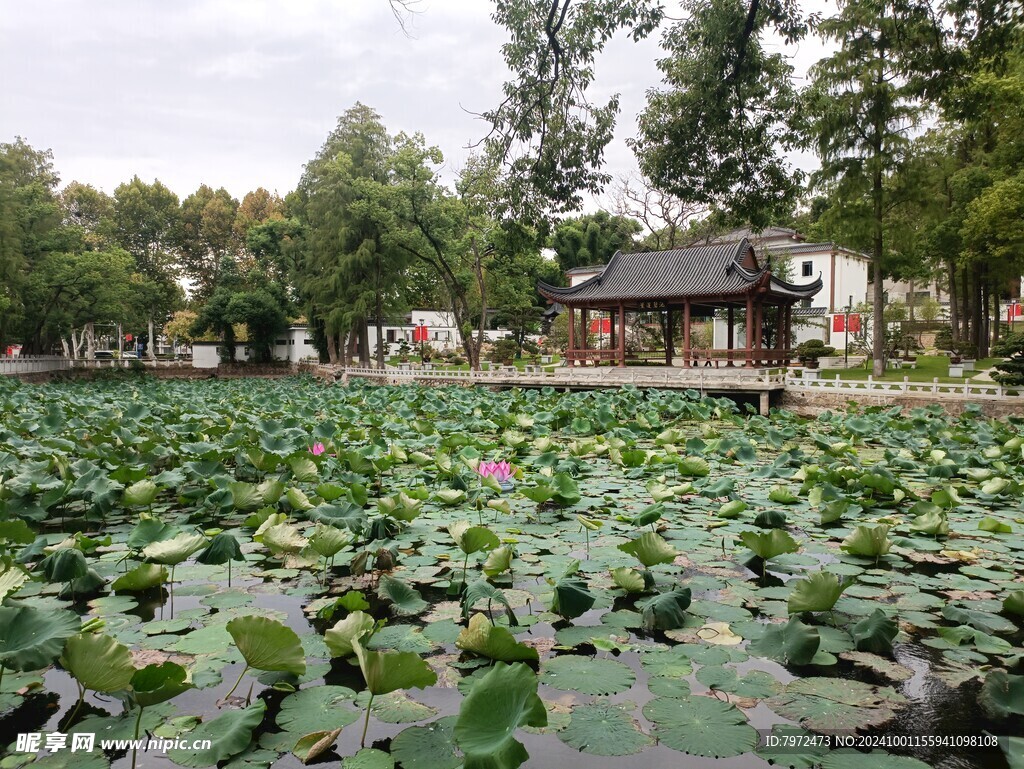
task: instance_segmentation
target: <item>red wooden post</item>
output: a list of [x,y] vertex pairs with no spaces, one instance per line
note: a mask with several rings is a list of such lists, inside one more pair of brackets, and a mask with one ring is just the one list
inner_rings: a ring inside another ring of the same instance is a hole
[[673,355],[673,339],[674,333],[673,310],[671,305],[667,305],[666,336],[665,344],[666,350],[666,365],[671,367]]
[[683,345],[684,365],[690,367],[692,362],[691,339],[691,306],[689,298],[685,298],[684,303],[683,322],[684,326],[683,333]]
[[754,318],[753,299],[752,294],[748,294],[746,301],[746,319],[745,323],[746,329],[746,361],[745,365],[752,368],[753,362],[752,354],[754,343]]
[[567,356],[569,365],[575,365],[575,359],[572,353],[574,352],[575,344],[575,313],[573,307],[568,307],[568,335]]
[[619,367],[626,367],[625,336],[626,338],[625,319],[625,311],[624,304],[620,303],[618,308],[619,334]]
[[756,361],[759,365],[763,362],[762,350],[763,306],[763,300],[756,303],[755,315],[754,338],[754,346],[757,352]]
[[789,347],[790,341],[790,337],[792,333],[792,304],[787,304],[785,308],[785,318],[784,357],[785,365],[789,365],[791,361],[790,354],[791,350]]
[[734,308],[730,305],[727,309],[727,348],[729,352],[727,356],[728,359],[727,366],[732,367],[734,364],[733,360],[734,340]]

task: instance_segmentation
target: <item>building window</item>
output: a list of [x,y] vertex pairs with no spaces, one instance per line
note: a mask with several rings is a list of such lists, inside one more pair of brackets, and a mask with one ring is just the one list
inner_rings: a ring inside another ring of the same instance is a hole
[[386,338],[388,343],[392,343],[396,342],[396,329],[388,329],[386,332]]
[[277,339],[275,342],[276,345],[285,346],[287,346],[288,342],[284,339]]
[[802,264],[802,277],[811,277],[813,274],[813,261],[803,261]]
[[801,307],[806,309],[811,307],[812,301],[811,299],[802,299],[801,302]]

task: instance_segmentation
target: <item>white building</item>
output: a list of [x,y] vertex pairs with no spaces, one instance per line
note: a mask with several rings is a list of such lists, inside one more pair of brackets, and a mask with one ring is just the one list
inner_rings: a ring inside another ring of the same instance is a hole
[[[841,329],[845,309],[852,300],[853,307],[868,299],[870,264],[870,257],[832,242],[808,243],[802,235],[795,230],[779,227],[771,227],[759,233],[753,233],[748,229],[738,229],[708,241],[712,243],[736,242],[746,237],[752,243],[759,258],[770,258],[775,265],[784,260],[789,264],[789,275],[784,279],[796,285],[809,284],[821,275],[823,289],[816,295],[794,308],[794,332],[797,343],[818,337],[829,345],[841,348],[844,343],[844,334],[840,329],[833,333],[833,328]],[[724,347],[727,332],[724,320],[715,319],[715,347]]]

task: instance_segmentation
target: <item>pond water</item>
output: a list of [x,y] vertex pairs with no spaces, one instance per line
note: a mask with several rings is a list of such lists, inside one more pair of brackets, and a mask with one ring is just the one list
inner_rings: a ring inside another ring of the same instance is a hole
[[[315,761],[353,767],[391,766],[392,758],[360,751],[365,683],[355,659],[331,658],[323,636],[347,611],[318,617],[336,598],[362,594],[365,612],[388,623],[367,642],[372,649],[414,652],[438,674],[437,684],[379,697],[364,744],[390,755],[405,769],[455,769],[461,762],[448,731],[491,661],[456,646],[465,625],[457,595],[465,556],[449,528],[454,521],[491,532],[501,546],[514,547],[511,564],[485,580],[503,592],[520,624],[514,627],[494,601],[491,619],[538,652],[536,691],[548,711],[548,727],[520,729],[514,734],[530,754],[524,767],[668,768],[777,766],[1009,768],[1004,749],[922,745],[878,747],[872,754],[835,750],[815,756],[752,749],[781,724],[813,735],[835,729],[881,738],[1022,733],[1021,702],[1010,700],[1008,713],[989,705],[992,670],[1018,675],[1024,639],[1019,616],[1002,605],[1022,584],[1021,444],[1018,424],[872,410],[809,421],[779,413],[770,419],[736,415],[728,403],[626,389],[620,393],[503,393],[447,388],[324,388],[307,380],[247,383],[134,383],[128,394],[111,384],[0,389],[0,518],[28,520],[33,535],[53,546],[80,530],[75,544],[102,585],[73,599],[60,597],[64,583],[45,580],[38,564],[45,553],[24,560],[38,579],[27,581],[6,600],[43,611],[70,608],[84,619],[103,618],[101,631],[132,650],[137,668],[170,660],[189,670],[194,687],[145,712],[144,730],[164,738],[186,737],[200,723],[245,708],[246,701],[267,703],[249,744],[225,759],[229,767],[300,767],[294,744],[305,733],[345,724],[332,748]],[[20,733],[100,729],[130,738],[136,713],[111,694],[88,693],[80,708],[76,680],[58,664],[39,673],[6,671],[0,684],[0,746]],[[167,589],[111,590],[112,582],[145,560],[139,549],[124,561],[141,516],[154,516],[174,529],[168,538],[229,531],[242,545],[230,585],[225,566],[197,563],[193,554],[176,565],[173,603]],[[247,672],[225,701],[245,665],[225,622],[247,614],[268,617],[293,630],[302,645],[306,674]],[[789,613],[788,604],[819,571],[840,579],[832,609]],[[345,520],[351,537],[320,584],[324,561],[309,551],[309,539],[326,522]],[[478,458],[509,458],[522,473],[511,493],[491,491],[471,469]],[[785,627],[814,638],[811,661],[798,664],[766,641]],[[797,549],[756,558],[742,535],[787,533]],[[0,769],[32,763],[54,767],[83,763],[65,751],[36,757],[9,749]],[[844,548],[860,527],[888,526],[877,557]],[[582,582],[583,611],[552,611],[553,595],[570,580]],[[876,612],[899,632],[884,644],[856,629]],[[244,497],[268,479],[303,494],[271,501]],[[133,507],[123,489],[149,478],[158,486],[155,500]],[[682,613],[643,607],[656,596],[689,590]],[[89,754],[89,766],[132,767],[130,750]],[[92,489],[41,504],[52,478]],[[469,554],[466,582],[482,580],[491,545]],[[134,759],[139,767],[167,767],[187,759],[144,750]],[[282,515],[280,539],[261,540],[257,527],[270,515]],[[352,574],[353,557],[369,552],[367,575]],[[338,697],[325,706],[300,693],[331,691]],[[396,595],[387,580],[398,580],[416,593]],[[576,657],[583,667],[575,670],[552,661]],[[33,543],[6,544],[13,557]],[[1011,530],[979,528],[984,519]]]

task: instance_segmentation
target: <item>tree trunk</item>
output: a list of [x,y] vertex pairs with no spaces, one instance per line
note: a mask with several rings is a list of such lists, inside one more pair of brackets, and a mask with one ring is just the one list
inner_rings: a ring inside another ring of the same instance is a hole
[[992,297],[992,316],[994,320],[994,326],[992,336],[992,345],[997,344],[1000,340],[1001,313],[1000,308],[1000,296],[1001,292],[999,288],[995,288],[991,291]]
[[956,269],[952,260],[950,259],[947,266],[949,282],[949,299],[951,330],[952,340],[959,341],[961,337],[960,332],[960,316],[958,304],[959,300],[959,294],[956,277]]
[[872,340],[873,374],[876,378],[883,376],[885,372],[884,350],[885,346],[885,323],[883,315],[885,307],[882,265],[883,253],[883,178],[880,164],[874,172],[873,202],[874,206],[874,228],[872,261],[873,285]]
[[358,341],[360,365],[365,368],[370,368],[370,353],[369,346],[368,325],[366,319],[364,318],[358,321]]
[[155,331],[155,324],[152,316],[150,316],[148,320],[148,339],[147,356],[151,361],[155,361],[155,350],[156,346]]
[[123,326],[119,322],[118,327],[118,358],[123,360],[124,354],[124,339]]
[[377,341],[375,354],[376,356],[377,368],[381,369],[385,368],[385,348],[383,324],[383,299],[381,289],[381,256],[378,250],[376,260],[375,310],[376,318],[376,331]]
[[93,359],[95,356],[96,347],[95,340],[95,331],[93,322],[90,322],[85,325],[84,331],[86,342],[86,358]]
[[338,356],[337,335],[329,333],[325,334],[326,344],[326,349],[328,361],[332,366],[338,363]]
[[908,293],[908,299],[907,303],[908,307],[908,318],[911,322],[915,321],[915,302],[916,298],[915,293],[915,284],[913,279],[909,279],[908,284],[909,288]]
[[978,263],[972,268],[972,331],[971,342],[974,347],[975,356],[982,356],[984,344],[984,327],[983,320],[985,308],[983,294],[982,265]]
[[471,240],[472,247],[474,254],[474,265],[481,305],[475,348],[476,369],[479,369],[482,346],[485,336],[485,332],[487,317],[487,300],[486,281],[482,263],[482,257],[477,244],[475,235]]

